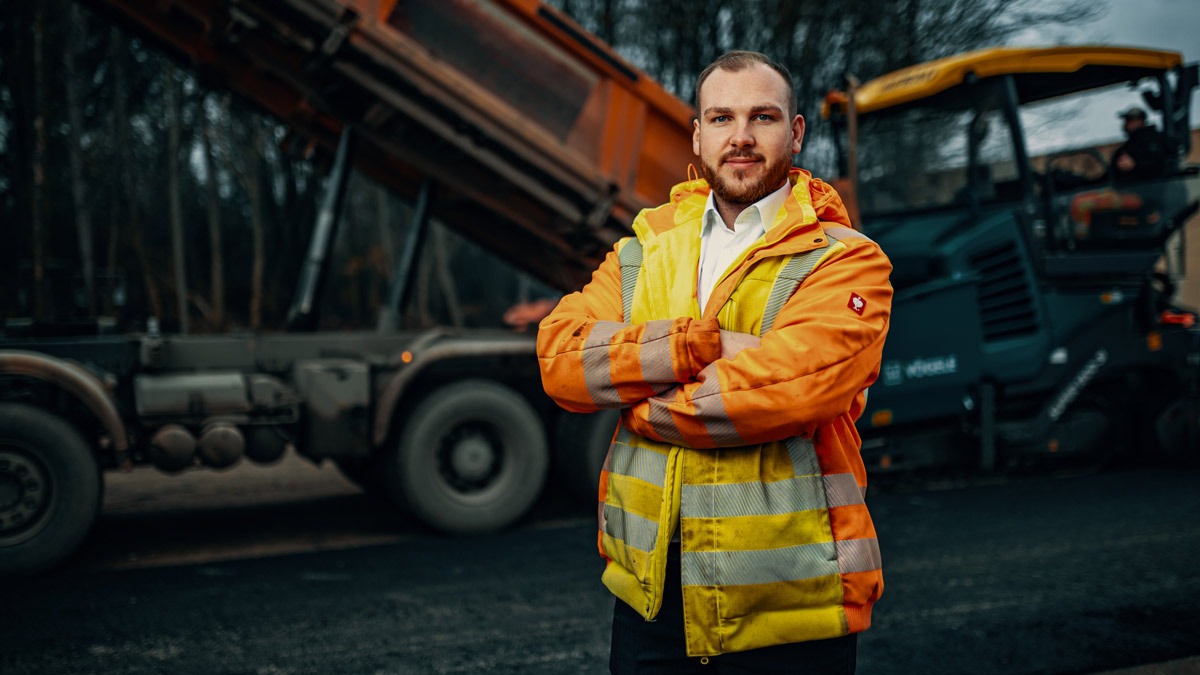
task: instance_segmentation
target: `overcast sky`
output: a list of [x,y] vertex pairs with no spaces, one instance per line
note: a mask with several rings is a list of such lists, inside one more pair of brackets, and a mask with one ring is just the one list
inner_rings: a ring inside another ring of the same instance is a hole
[[[1172,50],[1182,53],[1185,63],[1200,62],[1200,0],[1108,0],[1108,9],[1098,21],[1068,28],[1055,27],[1039,33],[1029,32],[1016,39],[1015,43],[1021,45],[1070,44],[1104,44]],[[1077,132],[1086,129],[1088,144],[1121,140],[1123,135],[1115,112],[1128,101],[1114,99],[1110,106],[1099,102],[1079,114]],[[1191,123],[1192,128],[1200,127],[1200,94],[1193,93]]]

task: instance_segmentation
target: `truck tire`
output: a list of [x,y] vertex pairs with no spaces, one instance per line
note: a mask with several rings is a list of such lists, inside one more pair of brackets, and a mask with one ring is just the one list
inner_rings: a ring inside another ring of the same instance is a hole
[[100,508],[101,480],[97,459],[79,432],[61,417],[26,404],[2,403],[0,407],[0,574],[21,574],[41,570],[59,563],[75,550],[89,531]]
[[1200,405],[1184,397],[1175,401],[1161,412],[1155,421],[1154,428],[1158,448],[1169,463],[1181,466],[1195,467],[1200,465]]
[[559,416],[555,428],[554,449],[555,469],[567,493],[573,500],[594,503],[598,496],[599,477],[620,417],[619,410],[603,410],[591,414],[564,413]]
[[515,522],[533,505],[544,487],[548,464],[548,451],[540,417],[522,396],[506,386],[483,380],[467,380],[440,387],[416,406],[401,429],[395,451],[385,458],[383,474],[391,497],[431,527],[450,533],[463,534],[498,530]]

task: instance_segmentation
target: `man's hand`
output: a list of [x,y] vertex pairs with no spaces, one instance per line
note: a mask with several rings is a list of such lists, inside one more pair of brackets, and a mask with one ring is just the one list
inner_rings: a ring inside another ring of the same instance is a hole
[[1115,165],[1118,170],[1122,172],[1130,172],[1135,168],[1136,164],[1135,160],[1127,153],[1121,153],[1116,159]]

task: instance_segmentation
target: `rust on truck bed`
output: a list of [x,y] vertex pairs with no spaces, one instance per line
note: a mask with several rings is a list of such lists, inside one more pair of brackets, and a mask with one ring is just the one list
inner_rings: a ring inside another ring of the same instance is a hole
[[551,286],[568,292],[582,285],[640,208],[664,202],[672,185],[686,178],[691,156],[691,109],[560,12],[533,0],[94,0],[85,3],[111,15],[191,67],[206,86],[237,92],[327,152],[332,150],[345,124],[355,130],[355,168],[411,199],[425,177],[434,180],[436,217]]

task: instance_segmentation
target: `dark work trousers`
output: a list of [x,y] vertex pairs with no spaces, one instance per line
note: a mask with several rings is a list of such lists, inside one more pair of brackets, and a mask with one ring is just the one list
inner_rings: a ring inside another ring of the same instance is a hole
[[672,543],[669,549],[664,597],[661,610],[654,622],[649,622],[621,600],[615,600],[609,670],[615,675],[678,675],[694,673],[704,675],[792,674],[801,675],[851,675],[856,669],[856,634],[830,639],[779,645],[710,657],[687,657],[684,635],[680,560],[678,543]]

